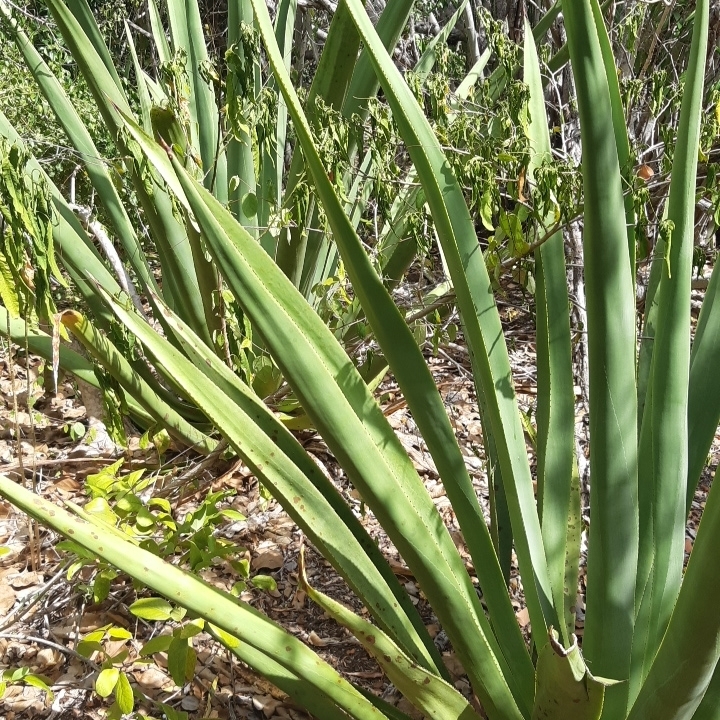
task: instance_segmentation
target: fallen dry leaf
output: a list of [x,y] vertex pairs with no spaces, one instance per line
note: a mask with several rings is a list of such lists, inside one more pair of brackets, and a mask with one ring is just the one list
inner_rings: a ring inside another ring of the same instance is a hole
[[263,551],[253,559],[252,563],[253,569],[278,569],[282,567],[284,560],[282,552],[276,549]]
[[4,584],[0,584],[0,616],[5,616],[15,603],[16,594],[12,587]]
[[64,656],[59,651],[54,648],[48,647],[43,647],[38,652],[33,664],[40,670],[42,671],[57,665],[64,660]]
[[192,696],[185,696],[181,701],[181,705],[184,711],[193,712],[198,709],[200,705],[200,701],[196,697]]
[[173,683],[168,676],[156,667],[148,667],[147,669],[141,672],[136,672],[132,673],[135,679],[142,688],[149,689],[160,689],[168,685],[172,685]]
[[40,573],[30,571],[17,574],[13,577],[9,578],[9,582],[12,587],[16,589],[21,589],[42,584],[44,580],[44,576]]
[[317,647],[323,647],[329,644],[331,641],[327,639],[320,638],[313,629],[308,635],[308,639],[311,644]]
[[443,653],[443,661],[450,674],[454,677],[458,677],[465,674],[465,670],[462,664],[455,654],[456,653]]
[[516,613],[516,617],[521,627],[523,628],[528,625],[530,620],[529,616],[529,612],[527,607]]
[[252,702],[255,709],[262,712],[266,718],[270,718],[281,703],[281,702],[267,695],[253,696]]

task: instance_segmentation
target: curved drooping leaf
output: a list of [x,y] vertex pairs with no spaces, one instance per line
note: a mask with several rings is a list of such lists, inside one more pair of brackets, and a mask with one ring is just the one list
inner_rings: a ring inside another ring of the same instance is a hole
[[[478,644],[477,636],[469,643],[468,628],[486,622],[459,555],[400,443],[353,366],[323,322],[314,313],[271,260],[217,202],[192,183],[176,161],[174,171],[137,127],[130,128],[171,187],[179,187],[179,200],[191,206],[209,248],[246,313],[251,317],[303,406],[366,501],[382,523],[430,597],[437,597],[435,604],[443,622],[470,656],[479,657],[474,666],[479,677],[481,666],[486,668],[483,678],[495,694],[506,699],[496,705],[503,708],[504,717],[516,717],[515,703],[501,674],[491,648]],[[407,503],[388,502],[388,494],[407,499]],[[494,637],[486,631],[478,636],[495,645]],[[293,353],[284,352],[287,347],[293,347]]]
[[34,518],[56,530],[96,555],[140,581],[146,586],[208,621],[275,661],[336,704],[353,718],[373,720],[385,717],[377,709],[334,670],[302,642],[247,604],[137,546],[122,534],[72,515],[66,510],[47,501],[4,476],[0,474],[0,494]]
[[305,573],[303,554],[301,550],[300,580],[310,599],[317,604],[332,618],[350,630],[372,657],[376,659],[390,680],[403,695],[428,718],[435,720],[480,720],[480,717],[465,698],[450,684],[417,665],[388,637],[380,630],[338,602],[314,589],[308,582]]
[[[489,606],[496,638],[512,674],[507,682],[517,688],[521,702],[529,703],[531,696],[531,665],[507,596],[497,558],[471,482],[435,383],[410,331],[369,259],[327,176],[314,143],[309,126],[301,111],[298,99],[282,66],[277,48],[271,45],[266,9],[254,2],[257,19],[266,44],[270,60],[293,119],[298,139],[343,260],[365,314],[412,411],[447,490],[475,564],[484,594]],[[460,654],[474,652],[465,643],[463,635],[458,637],[450,628],[449,632]],[[487,633],[484,615],[479,614],[479,629]],[[476,683],[485,681],[478,676],[473,677]],[[373,54],[376,50],[367,45]]]
[[688,469],[688,391],[690,360],[691,313],[690,303],[694,233],[695,193],[708,33],[708,0],[700,0],[696,4],[690,59],[686,73],[669,191],[667,217],[672,226],[658,290],[657,318],[648,391],[640,439],[639,486],[641,543],[638,570],[639,605],[636,622],[637,632],[629,696],[632,701],[655,656],[680,590],[684,562],[686,505]]

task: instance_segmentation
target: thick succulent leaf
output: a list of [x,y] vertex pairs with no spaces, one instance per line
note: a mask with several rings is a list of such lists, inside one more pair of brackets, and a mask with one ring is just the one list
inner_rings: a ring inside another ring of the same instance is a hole
[[227,63],[228,69],[226,80],[226,122],[230,129],[226,153],[229,183],[228,194],[229,206],[238,221],[253,235],[257,234],[257,202],[252,202],[258,195],[253,155],[252,130],[242,112],[245,103],[253,100],[260,93],[259,70],[257,62],[249,63],[251,49],[244,46],[245,36],[240,32],[243,26],[252,27],[253,21],[252,7],[249,0],[240,0],[228,4],[228,51],[232,53]]
[[[369,100],[375,97],[378,91],[380,84],[371,59],[369,51],[365,48],[359,58],[348,91],[347,100],[343,109],[344,116],[350,118],[356,113],[363,119],[367,117],[367,108]],[[376,32],[385,49],[391,52],[395,47],[399,38],[407,23],[415,0],[397,0],[387,4],[377,23]]]
[[172,54],[169,47],[168,40],[163,27],[159,10],[155,0],[148,0],[148,11],[155,48],[161,63],[169,63],[172,59]]
[[[595,0],[568,0],[562,3],[577,93],[583,146],[586,150],[582,165],[585,201],[584,248],[587,305],[592,448],[591,463],[591,536],[589,540],[586,622],[582,649],[595,674],[628,679],[634,615],[638,541],[637,475],[637,413],[635,373],[635,298],[633,276],[628,250],[622,184],[609,87],[593,7]],[[608,690],[604,718],[622,717],[627,703],[627,683]]]
[[720,720],[720,671],[716,665],[715,671],[701,702],[692,716],[693,720]]
[[[262,154],[258,197],[258,222],[261,227],[268,227],[271,213],[282,205],[285,156],[288,126],[288,113],[283,96],[278,94],[274,116],[276,128],[267,133],[260,147]],[[284,59],[286,71],[290,71],[292,56],[292,46],[297,10],[297,0],[278,0],[275,13],[275,37]],[[318,67],[315,78],[322,77],[332,77],[335,70],[328,72],[328,68]],[[275,80],[271,75],[266,82],[266,90],[275,91]]]
[[[303,287],[305,297],[311,299],[314,285],[329,276],[331,268],[335,266],[336,251],[330,238],[320,231],[316,203],[311,199],[302,208],[298,202],[295,208],[295,226],[287,229],[278,241],[277,252],[277,263],[297,287]],[[338,110],[342,108],[353,71],[356,67],[359,44],[359,37],[344,2],[340,2],[333,17],[328,35],[305,105],[308,119],[313,120],[316,114],[316,105],[319,99],[330,107]],[[285,191],[286,204],[293,196],[306,171],[305,160],[297,145],[291,163]],[[352,157],[354,151],[348,147],[348,158]]]
[[632,648],[635,671],[631,679],[630,696],[632,700],[653,659],[664,634],[680,588],[684,558],[688,457],[688,396],[691,320],[690,303],[694,230],[695,192],[708,32],[708,0],[701,0],[696,5],[690,59],[686,75],[671,176],[667,216],[672,227],[658,292],[658,319],[652,356],[648,400],[645,407],[640,440],[639,487],[641,540],[638,572],[639,594],[637,647]]
[[477,83],[483,76],[485,68],[491,56],[491,52],[488,47],[482,54],[478,60],[458,86],[455,92],[455,96],[460,99],[467,99]]
[[[591,4],[604,65],[610,97],[612,118],[620,169],[625,188],[631,184],[633,169],[630,165],[631,159],[629,136],[625,118],[625,110],[621,97],[619,76],[611,42],[605,25],[602,11],[599,0],[594,0]],[[624,194],[625,219],[631,267],[635,268],[636,251],[635,226],[636,220],[632,193],[628,192]]]
[[715,263],[699,317],[691,354],[690,365],[688,407],[688,470],[686,510],[689,511],[691,503],[710,450],[720,419],[720,379],[716,371],[717,359],[720,355],[720,268],[720,263]]
[[295,438],[249,388],[245,385],[193,335],[191,331],[157,301],[168,328],[174,333],[187,358],[133,314],[106,296],[119,320],[129,328],[152,356],[155,365],[164,376],[173,377],[175,382],[206,414],[328,560],[349,583],[379,623],[419,662],[430,668],[437,668],[442,662],[417,613],[373,541],[339,495],[336,488],[322,473]]
[[365,719],[384,718],[381,713],[330,666],[322,660],[302,642],[248,605],[139,547],[117,532],[72,515],[64,509],[47,501],[4,476],[0,475],[0,494],[32,517],[54,529],[158,593],[217,626],[222,630],[276,661],[311,687],[315,687],[354,718]]
[[189,90],[187,99],[191,122],[190,132],[192,145],[200,151],[205,186],[212,191],[221,202],[227,202],[227,182],[225,153],[218,137],[219,127],[218,121],[219,115],[213,90],[204,77],[204,67],[209,64],[206,41],[203,34],[199,3],[195,0],[168,0],[167,6],[174,51],[182,49],[186,55],[186,67]]
[[150,84],[148,83],[149,77],[141,68],[134,42],[129,25],[126,20],[125,25],[125,31],[128,45],[132,58],[136,81],[136,88],[138,97],[138,101],[143,128],[148,132],[152,132],[151,116],[152,102],[150,95]]
[[[254,323],[306,411],[366,501],[371,507],[420,581],[428,597],[443,598],[435,603],[444,626],[458,639],[460,647],[470,644],[468,628],[477,627],[467,654],[478,659],[475,666],[498,696],[505,698],[499,706],[504,708],[504,717],[516,717],[515,704],[487,643],[495,640],[487,637],[477,623],[483,620],[475,591],[446,529],[395,434],[358,373],[322,320],[313,312],[269,257],[214,199],[195,185],[178,164],[174,164],[183,190],[180,199],[191,206],[209,248],[234,293]],[[150,144],[136,128],[133,132],[139,143]],[[390,496],[406,498],[405,502],[387,502]],[[156,166],[164,174],[168,170],[167,161]]]
[[86,0],[69,0],[69,8],[73,15],[77,20],[84,33],[91,42],[95,51],[112,79],[117,88],[122,89],[122,84],[116,69],[110,52],[107,46],[90,7]]
[[317,604],[332,618],[350,630],[370,655],[375,658],[393,684],[425,717],[437,720],[480,720],[479,716],[464,697],[451,685],[420,667],[409,657],[383,632],[338,602],[314,589],[308,582],[305,573],[303,556],[301,554],[300,577],[302,585],[311,600]]
[[[563,232],[559,231],[535,251],[537,379],[537,466],[538,500],[542,530],[555,607],[567,609],[566,593],[574,607],[576,588],[566,588],[566,558],[571,554],[577,556],[580,547],[567,547],[574,455],[574,388],[568,290],[567,284]],[[530,117],[529,136],[533,153],[527,171],[528,182],[533,183],[536,169],[552,156],[542,81],[537,53],[530,26],[525,22],[524,79],[530,90],[529,109]],[[567,612],[566,622],[560,624],[559,631],[563,644],[569,645],[574,628],[574,618]],[[546,225],[552,226],[555,218],[547,218]]]
[[[691,720],[715,674],[720,653],[720,604],[710,601],[720,593],[720,575],[717,571],[717,550],[720,539],[720,484],[716,483],[711,488],[675,607],[655,657],[628,716],[628,720]],[[707,3],[703,0],[697,6],[697,17],[707,22]],[[713,682],[713,692],[717,693],[717,683]]]

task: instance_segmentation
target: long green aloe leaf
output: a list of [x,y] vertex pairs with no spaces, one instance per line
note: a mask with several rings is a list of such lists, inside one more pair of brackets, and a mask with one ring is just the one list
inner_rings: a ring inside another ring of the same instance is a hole
[[[620,89],[620,82],[615,58],[609,35],[605,25],[599,0],[592,0],[591,5],[595,21],[595,26],[605,69],[610,97],[612,117],[619,163],[624,188],[629,187],[632,181],[632,174],[630,144]],[[635,225],[636,221],[633,196],[631,192],[626,192],[624,196],[625,217],[628,240],[628,246],[631,268],[635,268],[636,252]]]
[[[710,492],[674,610],[650,669],[628,716],[628,720],[691,720],[713,676],[720,656],[720,605],[707,600],[720,594],[720,575],[717,571],[717,549],[720,538],[720,484],[714,484]],[[699,18],[707,18],[704,1],[697,5]]]
[[[258,22],[266,43],[270,60],[293,119],[296,133],[308,166],[354,288],[375,335],[401,388],[445,485],[473,559],[493,621],[495,635],[515,676],[522,702],[527,703],[533,691],[529,685],[531,665],[512,610],[508,603],[501,572],[488,530],[448,418],[433,379],[411,332],[374,269],[325,172],[297,98],[280,63],[279,52],[268,42],[269,36],[264,26],[267,13],[257,2],[255,9]],[[482,626],[484,618],[481,614],[479,618]]]
[[693,720],[718,720],[720,717],[720,671],[716,665],[715,671],[709,684],[697,709],[693,715]]
[[[262,228],[268,226],[271,212],[282,205],[285,150],[288,127],[288,115],[283,96],[278,94],[275,112],[275,131],[268,133],[261,144],[262,157],[258,199],[258,222]],[[275,12],[275,36],[283,57],[286,70],[289,72],[291,67],[293,40],[297,10],[297,0],[279,0]],[[266,91],[276,92],[275,82],[272,76],[266,81]],[[327,69],[318,67],[316,75],[327,76]]]
[[474,364],[476,380],[484,389],[510,510],[518,559],[534,633],[544,634],[547,625],[558,624],[554,607],[524,438],[511,376],[511,370],[502,329],[485,263],[478,245],[474,227],[461,190],[430,126],[409,89],[376,35],[364,10],[356,0],[347,0],[354,18],[416,169],[427,199],[455,290],[466,336]]
[[256,98],[260,91],[256,78],[255,66],[258,60],[253,56],[253,48],[245,46],[246,37],[242,30],[253,26],[252,6],[249,0],[240,0],[228,4],[228,50],[226,54],[228,69],[226,80],[226,122],[230,130],[226,154],[229,184],[228,193],[229,206],[238,221],[253,235],[257,235],[257,192],[252,141],[252,130],[242,112]]
[[114,64],[111,53],[107,46],[90,7],[87,0],[69,0],[69,8],[75,18],[85,34],[92,44],[97,55],[102,62],[105,69],[112,79],[114,84],[118,89],[122,89],[122,84]]
[[4,476],[0,475],[0,494],[34,518],[58,531],[150,588],[179,604],[271,658],[328,697],[353,718],[363,719],[383,718],[382,714],[330,666],[322,660],[301,641],[248,605],[122,538],[120,533],[107,532],[105,528],[72,515],[67,511],[33,493]]
[[[305,288],[305,296],[309,299],[315,283],[324,279],[329,273],[321,269],[324,254],[329,255],[328,268],[334,265],[333,256],[337,255],[330,238],[318,229],[318,209],[313,202],[307,202],[305,212],[293,196],[306,170],[304,157],[297,147],[291,162],[285,193],[286,201],[296,202],[296,227],[289,228],[278,243],[277,262],[296,286]],[[306,110],[309,120],[316,116],[316,103],[320,100],[330,107],[338,110],[342,108],[357,59],[359,39],[345,4],[341,2],[333,17],[326,42],[308,96]],[[302,274],[305,267],[305,276],[310,275],[310,280]]]
[[176,333],[188,359],[124,307],[105,296],[120,321],[129,328],[152,356],[161,374],[174,377],[176,383],[208,416],[313,542],[364,601],[375,618],[417,661],[435,670],[442,662],[417,613],[392,573],[377,547],[332,484],[320,471],[293,436],[259,399],[180,322],[158,303],[169,328]]
[[150,84],[148,75],[142,70],[128,22],[126,20],[125,25],[125,33],[132,58],[136,81],[136,87],[138,98],[138,102],[143,128],[148,132],[152,132],[151,112],[152,102],[150,95]]
[[[570,511],[574,450],[574,390],[570,322],[563,235],[561,230],[535,251],[537,367],[537,406],[538,502],[541,514],[541,525],[555,605],[558,610],[565,609],[565,622],[561,623],[559,630],[563,645],[570,646],[574,626],[574,616],[568,609],[575,604],[576,588],[565,588],[566,557],[570,554],[579,557],[579,547],[568,548],[568,519]],[[533,183],[536,169],[551,156],[551,151],[543,88],[537,52],[530,27],[526,21],[524,79],[530,90],[529,110],[530,116],[529,136],[533,152],[527,174],[529,183]],[[547,218],[547,224],[552,226],[553,218]]]
[[[672,227],[658,292],[658,320],[652,356],[649,395],[641,430],[639,488],[641,518],[640,535],[641,539],[638,578],[642,591],[637,622],[639,629],[635,682],[642,680],[663,636],[680,588],[684,556],[688,458],[688,391],[690,356],[690,301],[694,232],[695,191],[708,31],[708,0],[700,0],[696,6],[689,65],[686,74],[671,179],[667,216]],[[631,686],[631,700],[636,686],[634,682]]]
[[[562,4],[578,100],[582,142],[585,153],[582,169],[585,201],[584,248],[587,301],[592,450],[591,455],[591,532],[589,540],[585,630],[583,652],[594,674],[617,679],[628,679],[630,672],[630,657],[635,609],[635,580],[638,546],[637,473],[637,412],[635,375],[630,369],[635,367],[635,301],[633,275],[628,250],[621,176],[608,82],[593,9],[593,0],[565,0]],[[604,718],[623,717],[627,704],[628,687],[625,682],[607,690]]]
[[362,645],[378,662],[390,680],[403,695],[428,718],[435,720],[480,720],[480,716],[473,709],[467,700],[453,686],[422,668],[417,666],[393,641],[377,628],[338,602],[314,589],[308,582],[301,556],[300,574],[302,585],[311,600],[317,604],[331,617],[349,629]]
[[[214,238],[220,230],[236,242],[245,240],[218,204],[214,205],[210,197],[197,196],[196,191],[181,174],[180,179],[217,262],[224,268],[227,280],[248,314],[257,325],[276,361],[310,417],[415,574],[453,642],[458,654],[466,660],[484,704],[490,708],[503,708],[504,717],[516,717],[515,702],[500,671],[505,662],[478,606],[477,597],[461,560],[433,504],[397,438],[364,383],[323,322],[295,295],[291,285],[285,288],[273,276],[276,267],[265,257],[252,257],[255,247],[243,246],[243,259],[252,260],[255,268],[252,278],[240,264],[241,257]],[[273,289],[272,297],[262,296],[268,291],[256,284],[260,277]],[[264,319],[260,309],[269,302]],[[390,498],[404,497],[400,504]],[[285,350],[293,346],[292,358]]]
[[168,63],[172,61],[172,56],[166,35],[163,27],[159,10],[155,0],[148,0],[148,12],[151,30],[154,41],[156,52],[161,63]]
[[688,407],[688,471],[686,505],[688,512],[715,435],[720,419],[720,384],[716,370],[717,359],[720,355],[720,269],[720,263],[715,263],[699,317],[691,354],[690,365]]
[[[367,117],[367,108],[370,99],[375,97],[380,86],[371,58],[369,50],[365,48],[359,57],[348,91],[347,100],[343,109],[344,116],[349,118],[356,114],[363,118]],[[385,49],[391,53],[408,21],[415,0],[396,0],[387,4],[377,23],[376,32]]]

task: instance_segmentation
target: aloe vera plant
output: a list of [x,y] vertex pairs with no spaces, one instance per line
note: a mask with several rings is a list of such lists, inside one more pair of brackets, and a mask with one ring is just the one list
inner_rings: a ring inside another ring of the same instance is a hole
[[[609,40],[597,0],[565,0],[562,4],[577,95],[583,146],[584,246],[589,348],[591,476],[585,631],[581,642],[574,636],[580,554],[580,493],[573,440],[574,408],[571,329],[562,231],[554,232],[535,250],[538,378],[536,495],[503,332],[490,277],[462,189],[430,124],[388,53],[411,7],[392,3],[375,29],[359,0],[341,1],[320,67],[338,66],[333,76],[318,74],[312,93],[339,110],[382,88],[430,212],[470,352],[488,458],[510,527],[488,527],[434,380],[411,330],[357,233],[357,215],[328,171],[313,123],[315,108],[300,102],[286,65],[292,10],[280,10],[274,25],[262,0],[239,3],[230,14],[228,101],[236,122],[227,148],[217,135],[218,109],[202,68],[205,58],[196,5],[186,17],[178,4],[170,2],[171,44],[166,40],[155,4],[149,5],[155,41],[164,62],[184,48],[191,102],[185,117],[178,98],[136,66],[140,115],[134,114],[83,1],[47,1],[123,153],[163,264],[162,291],[148,272],[132,225],[91,143],[37,54],[10,19],[15,37],[72,140],[84,149],[96,188],[126,249],[162,335],[140,314],[89,244],[83,228],[57,189],[49,185],[58,221],[54,233],[61,261],[87,300],[93,319],[68,310],[59,319],[131,396],[135,415],[156,421],[199,452],[211,452],[217,432],[247,464],[364,603],[372,623],[314,590],[300,574],[311,599],[357,636],[394,684],[423,715],[441,720],[482,716],[449,682],[442,660],[412,603],[365,529],[277,415],[226,362],[216,340],[222,329],[211,299],[227,289],[259,335],[307,416],[406,561],[446,632],[486,717],[495,719],[666,720],[718,717],[720,612],[707,602],[720,587],[714,552],[720,539],[720,490],[712,488],[685,573],[683,569],[685,515],[720,417],[720,384],[711,369],[720,356],[716,296],[720,282],[714,270],[692,347],[690,341],[690,286],[696,175],[708,26],[708,0],[698,0],[667,207],[671,231],[653,258],[657,287],[643,319],[654,335],[638,355],[631,205],[623,197],[629,147]],[[213,636],[319,718],[406,718],[403,713],[355,687],[293,636],[243,603],[139,547],[138,542],[82,508],[61,509],[0,475],[1,496],[210,624]],[[341,259],[363,313],[423,436],[462,529],[486,607],[481,604],[471,577],[422,482],[356,365],[302,292],[305,255],[312,248]],[[532,31],[525,30],[523,77],[529,91],[529,183],[539,176],[551,151],[541,72]],[[261,232],[284,189],[279,149],[291,121],[297,144],[286,185],[309,177],[317,207],[304,206],[302,223],[277,239]],[[281,107],[275,137],[261,148],[260,182],[243,113],[259,98],[258,54],[250,24],[261,38]],[[501,560],[513,545],[532,627],[529,644],[519,630]],[[126,358],[101,332],[119,325],[134,337],[165,385],[158,384],[141,357]],[[323,238],[308,237],[320,206],[328,225]],[[89,362],[65,350],[65,363],[87,375]],[[35,332],[32,348],[51,354],[49,336]],[[0,131],[14,143],[19,137],[0,117]],[[11,336],[25,332],[16,319],[8,321]]]

